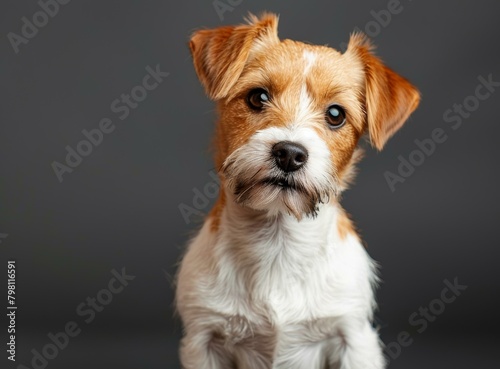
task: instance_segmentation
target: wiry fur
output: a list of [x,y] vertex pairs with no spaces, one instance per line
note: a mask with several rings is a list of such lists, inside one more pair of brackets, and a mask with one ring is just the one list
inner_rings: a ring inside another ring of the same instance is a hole
[[[301,126],[292,126],[285,128],[272,127],[258,132],[252,136],[248,143],[233,152],[225,161],[222,170],[226,180],[228,190],[235,195],[235,202],[256,209],[269,209],[275,213],[284,211],[293,214],[299,220],[303,214],[314,215],[318,204],[328,202],[330,198],[335,196],[339,189],[339,180],[337,174],[333,172],[329,162],[329,152],[325,144],[312,129]],[[274,144],[281,141],[291,141],[302,144],[309,149],[309,165],[296,173],[290,174],[283,174],[269,154]],[[276,182],[284,182],[288,184],[289,188],[278,187]]]
[[[365,39],[354,34],[345,55],[324,46],[312,46],[288,40],[280,41],[277,36],[277,17],[267,14],[259,18],[251,16],[247,25],[199,31],[193,35],[190,45],[196,70],[210,97],[217,101],[220,116],[216,136],[216,164],[220,168],[221,190],[217,203],[198,234],[190,244],[179,271],[176,301],[184,326],[185,334],[181,346],[181,361],[184,369],[380,369],[384,367],[381,345],[371,323],[375,302],[373,290],[377,280],[375,265],[366,252],[349,219],[338,202],[338,196],[354,178],[354,165],[362,156],[357,144],[360,137],[367,131],[374,146],[380,149],[416,107],[418,96],[416,89],[373,56]],[[284,140],[300,144],[308,151],[307,163],[297,171],[285,173],[277,165],[271,154],[272,146]],[[348,119],[343,127],[332,131],[325,122],[325,110],[333,103],[344,106]],[[253,88],[265,88],[271,97],[262,111],[256,112],[248,108],[246,97]]]

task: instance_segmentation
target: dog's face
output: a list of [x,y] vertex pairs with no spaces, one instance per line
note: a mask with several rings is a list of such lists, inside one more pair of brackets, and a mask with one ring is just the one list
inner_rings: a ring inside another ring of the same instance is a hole
[[209,96],[217,101],[220,118],[216,132],[216,162],[222,173],[225,190],[230,192],[236,202],[254,209],[272,212],[289,212],[299,219],[304,215],[314,214],[319,203],[329,201],[339,194],[351,178],[353,165],[358,157],[356,147],[361,136],[368,131],[373,146],[381,149],[389,137],[401,126],[418,104],[420,94],[409,82],[383,65],[381,61],[371,54],[370,46],[362,35],[353,35],[344,54],[325,46],[315,46],[288,40],[280,41],[277,35],[277,16],[267,14],[258,19],[252,16],[248,25],[198,31],[193,35],[190,44],[196,71]]

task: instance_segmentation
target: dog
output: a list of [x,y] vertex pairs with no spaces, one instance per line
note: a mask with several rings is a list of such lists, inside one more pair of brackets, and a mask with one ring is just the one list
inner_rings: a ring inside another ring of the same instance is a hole
[[177,274],[176,308],[183,322],[184,334],[179,348],[183,369],[377,369],[385,367],[382,345],[372,322],[375,307],[374,290],[378,281],[376,264],[368,255],[350,219],[339,203],[339,197],[352,181],[355,173],[354,166],[362,155],[357,142],[365,135],[376,149],[381,150],[389,138],[400,128],[419,104],[420,94],[412,84],[389,68],[374,54],[369,40],[360,33],[351,34],[346,52],[342,53],[330,47],[279,39],[277,31],[278,17],[270,12],[258,17],[250,14],[246,24],[199,30],[192,35],[189,45],[197,75],[209,98],[216,102],[219,118],[216,125],[215,160],[221,183],[219,196],[197,236],[190,242]]

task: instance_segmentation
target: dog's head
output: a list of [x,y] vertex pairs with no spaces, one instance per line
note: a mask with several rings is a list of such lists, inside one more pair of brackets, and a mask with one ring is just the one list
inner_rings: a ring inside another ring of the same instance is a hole
[[325,46],[316,46],[288,40],[279,40],[277,33],[277,17],[272,14],[265,14],[259,18],[251,15],[248,24],[196,31],[189,42],[196,71],[210,98],[217,101],[220,118],[216,130],[216,163],[221,170],[225,190],[232,194],[236,202],[254,209],[274,212],[287,211],[299,219],[304,215],[314,214],[318,204],[335,198],[350,180],[353,165],[358,156],[356,149],[360,137],[367,132],[373,146],[380,150],[386,142],[403,124],[419,103],[419,93],[408,81],[388,68],[372,53],[370,44],[362,34],[352,34],[346,53],[342,53]]

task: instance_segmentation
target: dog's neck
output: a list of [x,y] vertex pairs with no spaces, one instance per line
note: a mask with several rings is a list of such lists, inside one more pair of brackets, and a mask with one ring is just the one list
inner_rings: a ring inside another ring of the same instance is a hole
[[336,245],[340,247],[345,240],[339,231],[339,227],[346,218],[343,210],[336,201],[320,205],[316,217],[304,217],[299,221],[292,215],[285,213],[270,215],[265,212],[250,209],[234,202],[231,195],[224,198],[217,230],[212,231],[214,263],[218,266],[220,281],[232,280],[238,291],[246,290],[252,298],[261,301],[269,301],[294,292],[297,286],[306,286],[311,283],[319,285],[324,282],[324,272],[328,267],[328,260],[334,257]]
[[326,204],[318,204],[318,209],[316,215],[303,215],[301,219],[297,219],[294,215],[283,211],[275,212],[254,210],[234,202],[230,195],[226,201],[223,213],[221,219],[221,227],[226,229],[232,233],[235,237],[243,240],[249,237],[261,237],[268,242],[280,246],[287,241],[298,239],[305,233],[309,233],[313,238],[308,243],[314,240],[320,242],[326,240],[328,229],[334,226],[336,214],[340,207],[339,205],[333,202]]
[[222,194],[217,206],[221,207],[218,221],[217,238],[223,242],[222,248],[233,255],[236,262],[254,268],[269,270],[279,267],[289,268],[293,270],[301,269],[306,265],[313,265],[312,261],[322,257],[327,251],[327,245],[341,240],[338,226],[345,218],[344,211],[336,201],[325,204],[319,204],[318,211],[314,217],[305,216],[299,221],[295,216],[281,212],[271,215],[267,212],[253,210],[236,203],[231,196]]

